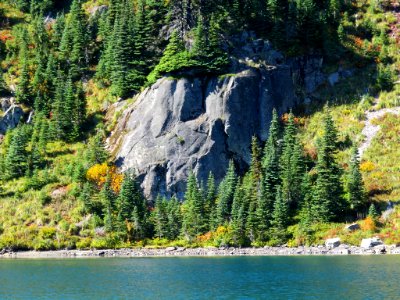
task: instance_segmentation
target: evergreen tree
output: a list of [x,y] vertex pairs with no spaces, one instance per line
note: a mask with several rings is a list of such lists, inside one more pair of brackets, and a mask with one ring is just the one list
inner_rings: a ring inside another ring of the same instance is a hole
[[190,66],[190,54],[186,50],[183,42],[177,31],[174,31],[171,35],[168,44],[163,53],[163,55],[159,63],[153,71],[149,75],[147,79],[150,83],[154,82],[163,74],[179,71],[189,66]]
[[62,104],[62,118],[61,116],[62,123],[61,125],[62,131],[68,141],[74,141],[76,137],[75,136],[73,130],[74,125],[73,122],[73,117],[75,102],[75,86],[72,80],[72,75],[70,74],[66,83],[65,92],[65,98]]
[[154,209],[152,213],[154,222],[155,236],[160,239],[163,238],[167,238],[169,237],[168,218],[168,210],[167,212],[168,206],[167,201],[163,198],[159,196],[158,196],[156,200]]
[[249,241],[253,242],[258,238],[259,226],[259,217],[257,214],[257,203],[253,201],[252,200],[249,204],[246,221],[245,227],[246,229],[246,236],[251,240]]
[[189,176],[187,183],[187,189],[185,195],[185,201],[183,207],[183,212],[182,234],[186,239],[191,240],[197,236],[197,235],[205,232],[207,228],[207,224],[203,214],[204,212],[204,205],[203,200],[201,197],[199,186],[196,178],[193,172]]
[[361,210],[365,207],[366,201],[366,196],[362,176],[360,170],[360,165],[358,151],[357,147],[353,147],[351,161],[350,159],[348,178],[347,182],[348,200],[351,209],[357,212],[361,212]]
[[127,97],[131,90],[131,85],[129,77],[129,69],[130,55],[131,45],[127,42],[130,39],[127,39],[128,29],[128,14],[121,10],[117,16],[114,27],[112,47],[113,48],[112,52],[111,75],[112,89],[112,93],[117,96],[124,98]]
[[167,222],[168,234],[167,236],[169,240],[172,240],[177,239],[181,231],[182,223],[181,206],[178,200],[174,197],[172,197],[167,203]]
[[242,246],[246,244],[246,205],[244,201],[245,196],[242,187],[238,184],[235,192],[232,206],[231,219],[231,224],[233,236],[234,243],[238,246]]
[[377,220],[379,216],[379,215],[374,204],[375,203],[372,203],[369,208],[368,212],[368,216],[372,218],[373,220]]
[[64,97],[65,89],[65,77],[62,71],[58,70],[56,79],[55,84],[55,94],[53,103],[52,107],[51,126],[51,133],[54,138],[59,139],[63,139],[65,136],[64,129],[67,125],[69,121],[65,112],[65,95]]
[[[136,240],[139,240],[145,237],[146,231],[146,224],[147,210],[145,202],[139,186],[134,175],[129,173],[125,173],[120,193],[117,199],[116,204],[117,212],[118,210],[117,220],[121,229],[126,229],[131,237]],[[133,227],[131,233],[125,226],[127,222],[132,223]]]
[[265,146],[264,151],[263,162],[262,160],[264,188],[271,187],[272,191],[275,191],[276,187],[279,183],[279,170],[280,172],[279,163],[280,153],[281,151],[279,143],[279,123],[277,111],[274,108],[272,115],[272,120],[270,126],[268,139]]
[[324,132],[322,138],[319,142],[318,153],[318,160],[316,165],[317,177],[314,188],[314,192],[313,209],[316,214],[317,220],[324,222],[336,219],[340,219],[344,216],[344,212],[346,208],[343,199],[343,188],[341,182],[341,171],[335,159],[335,155],[337,151],[337,132],[332,119],[329,113],[326,113],[324,121]]
[[72,134],[73,140],[75,140],[80,137],[82,133],[83,125],[86,119],[86,99],[82,84],[80,81],[77,85],[75,99],[73,106],[72,121],[73,122],[72,127]]
[[135,185],[134,180],[131,174],[125,173],[120,192],[116,201],[116,206],[118,213],[117,219],[121,227],[125,227],[125,222],[130,220],[132,215],[133,210],[135,205],[135,200],[137,200],[132,197],[135,197],[135,193],[137,193]]
[[106,150],[105,151],[104,137],[101,131],[98,131],[95,136],[89,139],[89,143],[88,148],[86,154],[86,160],[89,166],[91,166],[105,162],[108,157],[108,154]]
[[70,72],[73,79],[78,79],[84,72],[88,62],[87,53],[88,38],[87,33],[87,23],[85,13],[82,7],[82,0],[73,0],[66,24],[60,44],[60,55],[62,60],[66,61],[70,68]]
[[5,157],[4,165],[6,176],[8,179],[19,177],[24,175],[27,168],[28,155],[27,148],[29,140],[29,136],[28,127],[24,126],[20,126],[16,128],[14,133],[13,133],[11,141]]
[[232,204],[236,186],[237,184],[237,178],[233,161],[231,160],[226,174],[224,178],[219,187],[218,198],[216,210],[217,214],[217,225],[223,225],[229,221]]
[[92,199],[94,193],[93,190],[91,183],[87,182],[85,183],[84,184],[82,190],[79,196],[79,200],[80,200],[83,202],[86,214],[87,213],[94,213],[95,211]]
[[111,187],[111,180],[110,176],[107,176],[107,179],[101,190],[99,195],[100,199],[100,200],[103,204],[104,225],[107,232],[111,232],[115,230],[116,228],[116,224],[115,209],[116,203],[115,205],[116,196],[114,192]]
[[215,179],[213,174],[210,172],[208,177],[207,184],[207,191],[205,197],[205,218],[210,219],[212,211],[213,211],[215,207],[216,193]]
[[65,27],[65,18],[64,14],[58,14],[57,17],[53,26],[53,32],[51,36],[50,41],[51,44],[53,49],[59,49],[62,40],[63,34]]
[[258,223],[260,231],[265,233],[269,225],[269,220],[273,209],[273,205],[275,198],[276,188],[280,181],[280,169],[279,165],[280,157],[279,132],[279,125],[278,114],[274,108],[272,115],[272,119],[269,131],[269,136],[264,149],[264,153],[262,161],[262,175],[260,189],[261,194],[258,200],[258,205],[253,205],[256,207]]
[[28,34],[26,30],[23,30],[22,35],[20,42],[20,51],[19,56],[20,70],[20,74],[19,79],[16,90],[16,98],[17,102],[27,104],[31,104],[31,97],[32,99],[31,91],[29,71],[28,42]]
[[274,204],[274,208],[272,218],[272,223],[274,235],[274,238],[278,240],[283,241],[285,237],[286,233],[286,229],[288,224],[288,203],[283,199],[282,194],[281,188],[279,185],[277,188],[276,199]]
[[130,23],[134,23],[133,28],[128,31],[134,32],[134,38],[131,43],[133,45],[133,49],[130,74],[131,88],[136,91],[140,90],[146,80],[146,75],[148,74],[149,68],[152,64],[151,61],[154,55],[155,55],[149,46],[153,44],[151,33],[152,30],[151,21],[148,14],[145,0],[138,0],[135,17],[131,17]]
[[288,119],[288,123],[285,128],[283,140],[282,154],[280,158],[280,164],[281,170],[280,175],[282,187],[282,195],[284,200],[295,209],[301,200],[301,191],[299,188],[302,182],[304,171],[304,164],[301,147],[297,137],[297,129],[294,120],[294,116],[291,112]]

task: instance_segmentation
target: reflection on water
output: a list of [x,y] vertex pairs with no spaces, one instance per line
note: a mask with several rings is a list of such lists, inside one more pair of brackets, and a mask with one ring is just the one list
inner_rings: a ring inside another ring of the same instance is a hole
[[346,256],[344,257],[247,257],[189,258],[77,259],[53,260],[0,260],[0,299],[400,299],[400,256]]

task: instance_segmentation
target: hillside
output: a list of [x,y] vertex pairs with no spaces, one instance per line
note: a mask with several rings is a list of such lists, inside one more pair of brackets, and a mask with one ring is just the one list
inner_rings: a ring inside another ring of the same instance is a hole
[[[182,245],[224,245],[245,246],[319,244],[327,237],[338,236],[349,243],[358,244],[361,238],[379,234],[388,244],[400,242],[398,234],[400,212],[397,208],[384,212],[398,201],[400,170],[397,160],[399,98],[400,88],[398,84],[400,30],[400,8],[396,1],[354,0],[350,1],[232,0],[195,1],[117,0],[64,1],[2,0],[0,4],[0,57],[2,74],[0,81],[0,248],[48,250],[52,249]],[[343,231],[344,223],[358,222],[362,228],[353,232]]]

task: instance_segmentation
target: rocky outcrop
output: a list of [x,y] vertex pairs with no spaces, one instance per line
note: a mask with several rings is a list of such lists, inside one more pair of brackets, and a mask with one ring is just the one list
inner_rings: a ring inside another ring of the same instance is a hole
[[[262,141],[266,140],[273,107],[282,112],[295,105],[295,96],[291,70],[288,66],[283,66],[253,68],[249,67],[243,71],[220,78],[216,77],[202,77],[175,79],[163,78],[138,96],[133,104],[124,109],[114,132],[108,141],[117,163],[123,170],[132,169],[137,173],[147,196],[153,198],[159,193],[169,196],[176,193],[181,198],[185,190],[185,180],[192,169],[199,179],[204,182],[211,171],[219,181],[224,175],[229,160],[233,159],[239,171],[244,170],[250,162],[250,144],[252,136],[256,134]],[[126,103],[116,104],[122,110]]]
[[16,127],[23,116],[24,114],[22,108],[14,103],[14,98],[10,97],[12,98],[0,98],[0,104],[1,108],[0,113],[0,134],[5,134],[5,133],[8,129],[12,129]]

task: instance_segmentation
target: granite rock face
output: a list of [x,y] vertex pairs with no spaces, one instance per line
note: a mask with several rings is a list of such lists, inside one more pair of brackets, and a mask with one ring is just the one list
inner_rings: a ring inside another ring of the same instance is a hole
[[261,68],[250,68],[223,78],[211,77],[173,79],[163,78],[140,94],[134,103],[126,108],[124,103],[117,104],[123,113],[109,141],[109,146],[119,166],[124,170],[130,169],[135,171],[141,181],[146,197],[153,198],[159,193],[168,196],[175,194],[182,199],[186,187],[184,183],[192,169],[200,181],[205,182],[210,171],[219,182],[224,176],[229,160],[233,159],[238,170],[243,171],[248,167],[250,160],[250,144],[252,136],[256,134],[262,142],[267,139],[269,125],[274,107],[283,112],[295,105],[295,93],[290,68],[285,66]]
[[5,133],[8,129],[12,129],[16,127],[24,115],[22,108],[14,103],[14,98],[10,97],[12,98],[0,98],[0,109],[2,112],[0,115],[0,134],[5,134]]

